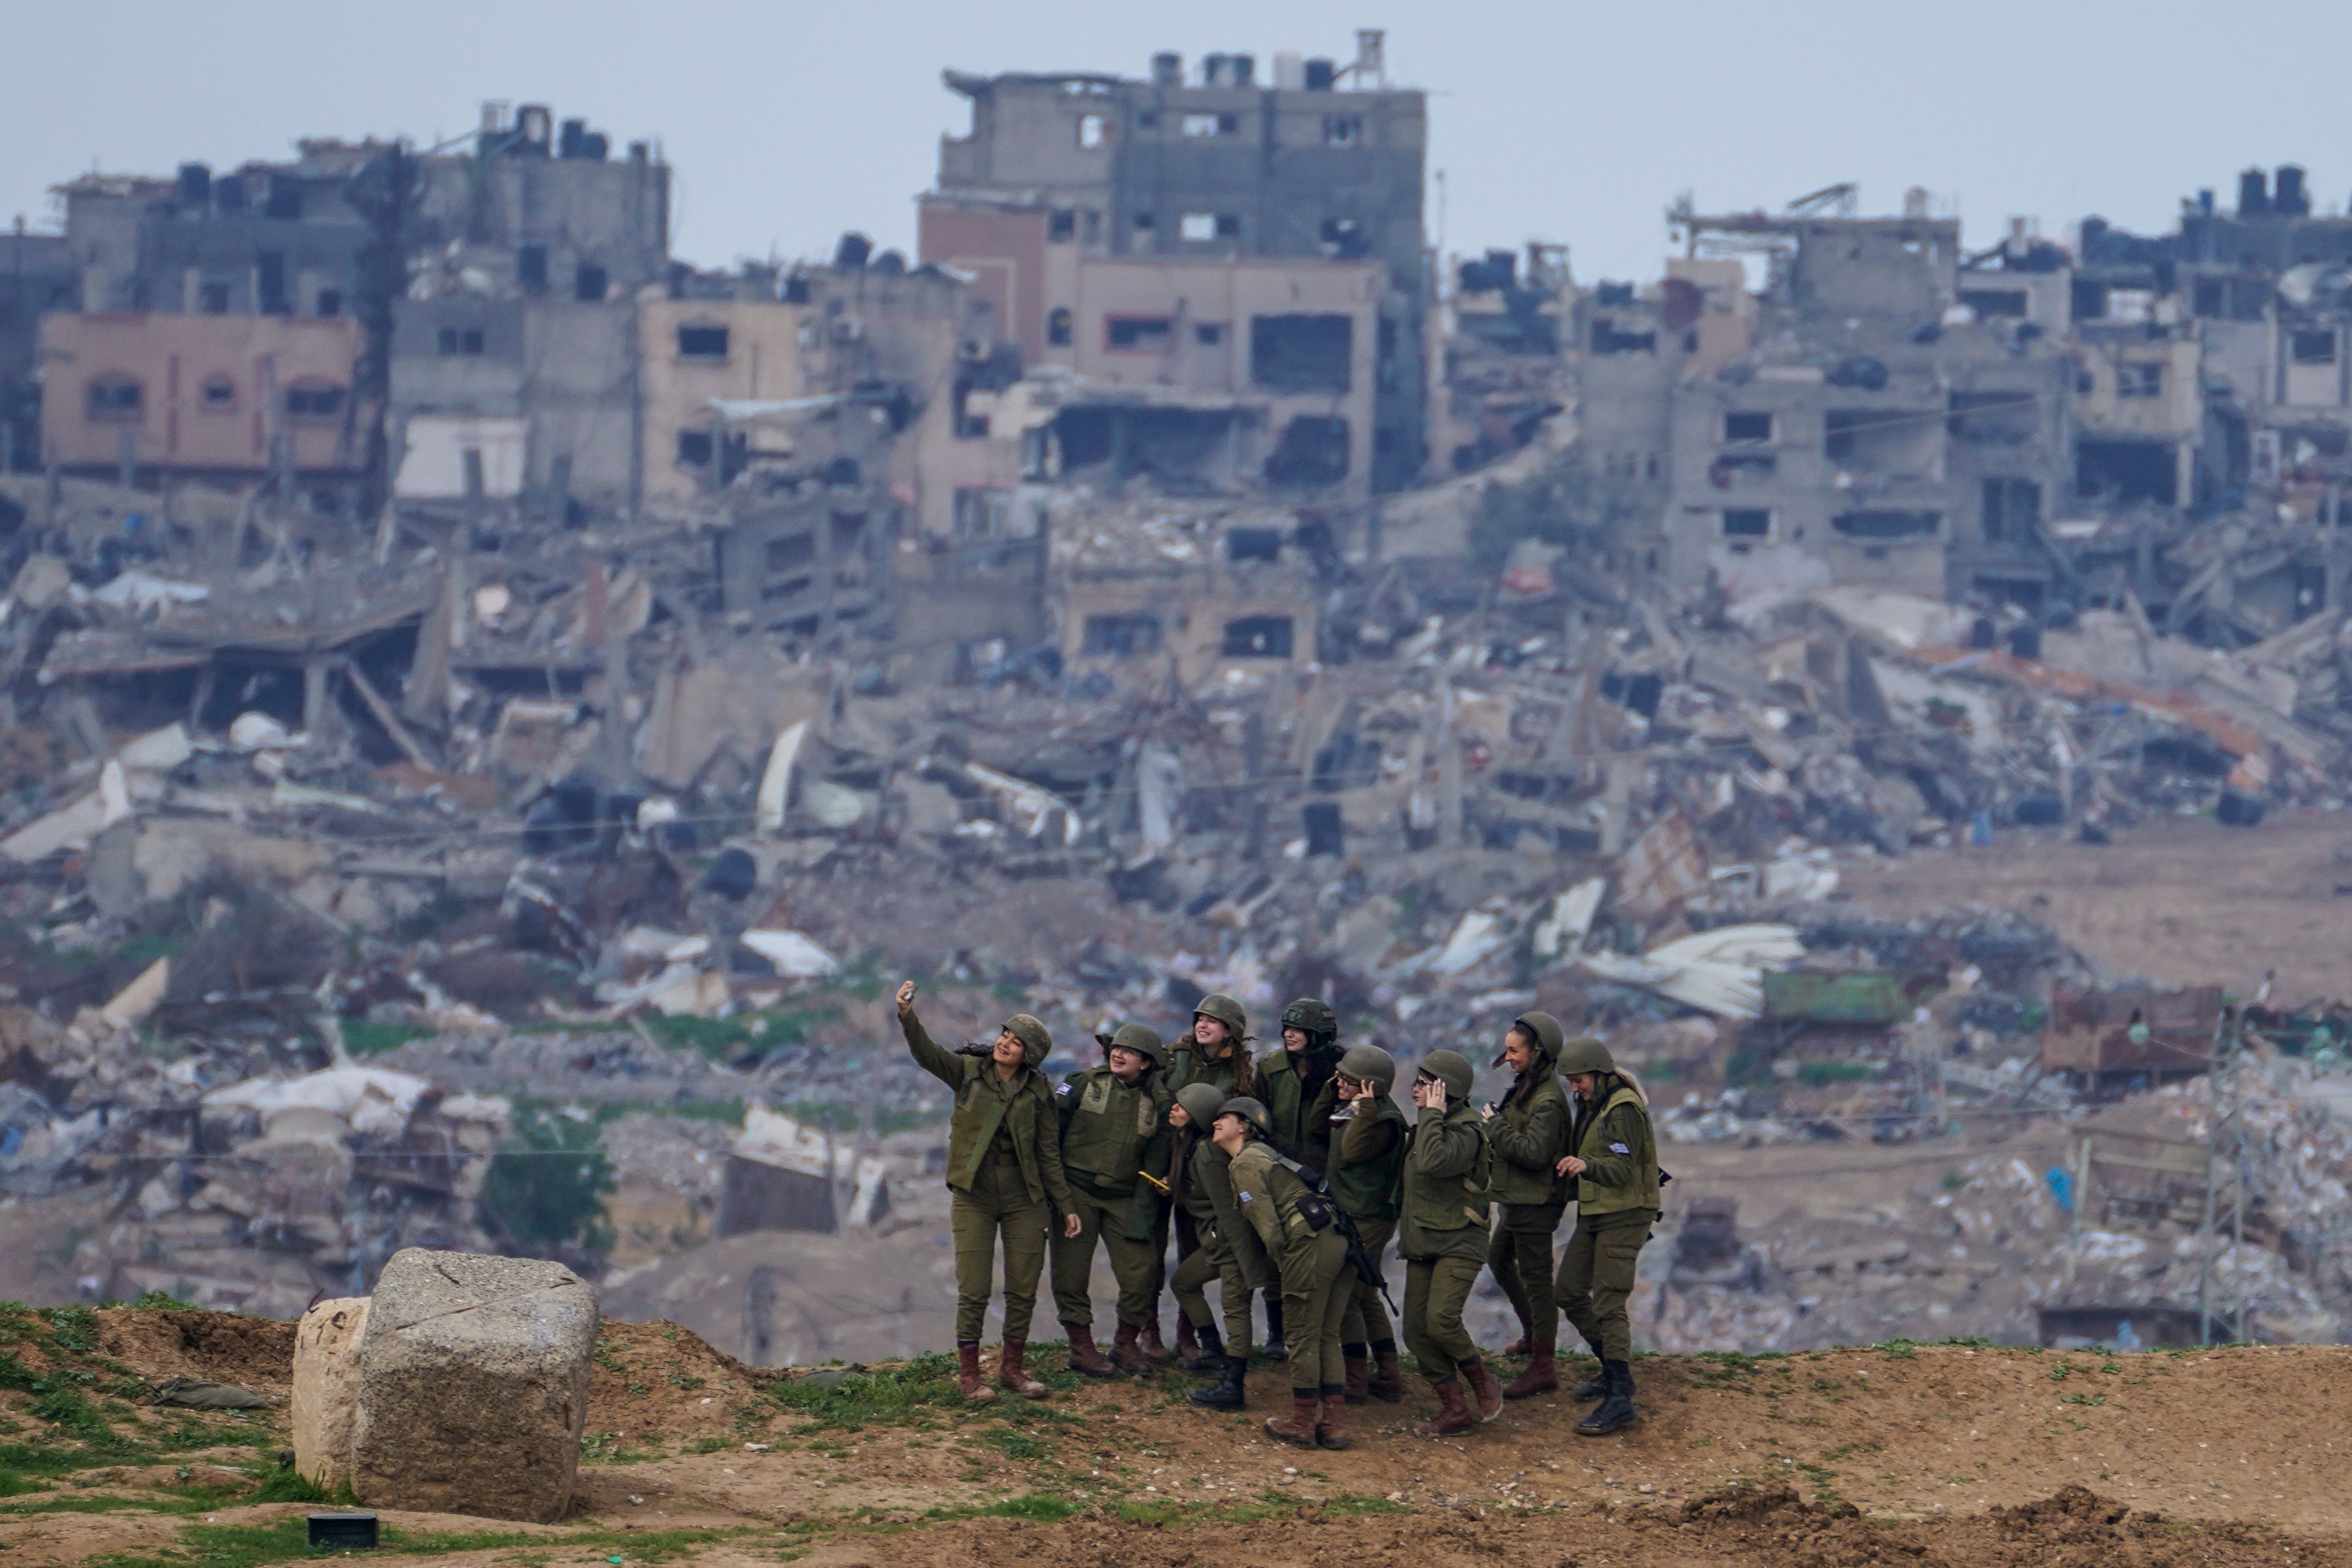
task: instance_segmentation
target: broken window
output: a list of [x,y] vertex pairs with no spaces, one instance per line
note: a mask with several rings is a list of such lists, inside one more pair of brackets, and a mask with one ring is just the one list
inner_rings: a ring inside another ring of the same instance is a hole
[[677,330],[677,352],[680,359],[725,361],[730,354],[730,329],[722,325],[680,325]]
[[2116,393],[2119,398],[2155,398],[2162,396],[2164,389],[2164,367],[2162,363],[2150,361],[2126,361],[2116,365]]
[[1864,473],[1926,477],[1936,473],[1941,454],[1944,419],[1937,414],[1891,409],[1831,410],[1826,412],[1823,452],[1826,458]]
[[1769,413],[1747,412],[1728,412],[1724,418],[1724,441],[1728,444],[1749,443],[1769,444],[1773,440],[1774,416]]
[[1594,320],[1592,328],[1592,350],[1598,354],[1608,355],[1630,352],[1655,352],[1655,331],[1635,333],[1622,330],[1608,318],[1599,318]]
[[581,302],[600,302],[605,298],[609,288],[609,276],[606,268],[600,265],[589,262],[581,262],[575,270],[574,286],[574,299]]
[[764,570],[772,575],[793,571],[805,567],[815,559],[816,541],[814,533],[801,533],[767,539],[763,552]]
[[1149,212],[1135,214],[1132,220],[1132,226],[1138,233],[1149,233],[1154,230],[1156,222],[1154,214]]
[[1012,495],[1008,490],[964,486],[954,490],[950,527],[956,538],[971,540],[989,540],[1003,537],[1011,516]]
[[2096,320],[2105,318],[2108,306],[2108,287],[2105,283],[2078,277],[2072,282],[2070,301],[2071,318],[2075,321]]
[[441,327],[437,334],[437,348],[440,354],[446,356],[478,356],[484,353],[486,344],[485,332],[482,328]]
[[1085,210],[1083,215],[1083,240],[1089,246],[1099,243],[1101,237],[1102,215],[1098,210],[1089,208]]
[[1071,209],[1053,209],[1048,215],[1047,238],[1052,243],[1066,243],[1074,239],[1076,232],[1076,212]]
[[1279,528],[1242,527],[1229,529],[1225,535],[1226,555],[1229,561],[1274,561],[1279,559],[1284,536]]
[[2084,498],[2104,498],[2123,502],[2147,500],[2168,506],[2178,499],[2178,474],[2173,446],[2164,441],[2080,440],[2076,446],[2076,490]]
[[1184,136],[1196,138],[1234,135],[1239,130],[1238,116],[1231,113],[1187,113],[1181,119],[1181,131]]
[[2035,432],[2036,394],[2030,392],[1991,391],[1956,391],[1948,396],[1947,431],[1952,437],[1978,445],[2020,445],[2032,441]]
[[86,395],[87,417],[92,421],[111,422],[134,422],[141,418],[143,405],[143,389],[142,383],[127,376],[109,375],[97,378],[89,383]]
[[1853,538],[1874,540],[1908,539],[1936,534],[1940,524],[1940,515],[1933,512],[1896,510],[1861,510],[1834,517],[1832,526],[1841,534]]
[[1202,322],[1195,324],[1193,330],[1196,343],[1205,347],[1214,347],[1223,344],[1228,328],[1224,323],[1212,322]]
[[1167,316],[1110,316],[1105,320],[1105,345],[1107,350],[1128,351],[1161,351],[1169,346],[1173,335],[1173,319]]
[[1160,617],[1147,612],[1087,616],[1084,622],[1081,652],[1083,655],[1122,658],[1156,653],[1162,644],[1162,624]]
[[2042,489],[2037,481],[2012,477],[1986,478],[1982,484],[1982,536],[1990,543],[2032,541],[2037,535],[2041,520]]
[[1772,512],[1764,508],[1727,508],[1720,515],[1722,535],[1726,538],[1742,539],[1767,539],[1772,536]]
[[520,287],[526,292],[541,293],[549,287],[549,248],[544,243],[527,243],[519,247],[517,253],[517,277]]
[[1251,380],[1260,389],[1282,392],[1346,392],[1351,385],[1354,322],[1350,317],[1339,314],[1286,314],[1253,317],[1251,323]]
[[1294,643],[1292,617],[1270,615],[1238,618],[1224,624],[1221,656],[1234,659],[1248,658],[1286,659],[1292,657]]
[[321,288],[316,298],[316,315],[322,319],[333,319],[341,316],[342,302],[341,291],[332,288]]
[[1362,224],[1353,217],[1332,217],[1323,220],[1318,230],[1318,238],[1334,259],[1360,259],[1370,253],[1370,238]]
[[336,417],[342,412],[346,390],[340,385],[320,381],[299,381],[287,388],[284,397],[286,413],[291,418],[318,420]]
[[199,288],[199,311],[204,314],[221,315],[229,313],[231,294],[230,286],[226,283],[205,283]]
[[261,314],[290,314],[292,307],[288,287],[286,258],[283,252],[272,250],[257,253],[255,269],[257,309]]
[[1322,123],[1324,143],[1328,145],[1339,146],[1352,146],[1360,143],[1363,138],[1363,119],[1359,115],[1332,115],[1324,117]]
[[1076,144],[1081,149],[1091,150],[1102,147],[1107,138],[1107,119],[1101,114],[1083,114],[1076,118]]
[[1241,217],[1234,214],[1217,214],[1215,220],[1215,235],[1221,238],[1237,238],[1241,232]]
[[1055,346],[1069,346],[1074,340],[1074,319],[1072,311],[1067,307],[1056,307],[1048,313],[1045,330],[1047,343]]
[[676,433],[676,461],[678,465],[688,467],[709,467],[713,461],[715,454],[714,435],[710,431],[681,429]]
[[2029,295],[2023,290],[1963,290],[1959,296],[1960,303],[1969,308],[1979,319],[2022,318],[2029,314]]
[[1180,220],[1180,238],[1188,242],[1213,241],[1217,236],[1219,221],[1217,214],[1204,211],[1181,214]]
[[1349,465],[1349,428],[1347,420],[1334,416],[1305,415],[1291,420],[1284,428],[1274,450],[1264,467],[1268,483],[1280,486],[1320,486],[1339,483],[1346,478]]
[[2332,329],[2297,329],[2291,333],[2291,359],[2296,364],[2326,364],[2335,362],[2336,334]]
[[199,394],[200,406],[209,412],[233,412],[236,400],[236,382],[224,374],[208,377],[202,384]]

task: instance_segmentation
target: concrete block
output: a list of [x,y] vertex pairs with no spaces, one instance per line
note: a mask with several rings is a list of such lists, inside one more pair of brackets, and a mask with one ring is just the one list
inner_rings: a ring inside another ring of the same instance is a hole
[[298,1324],[293,1369],[291,1416],[296,1467],[302,1475],[330,1492],[352,1479],[352,1432],[359,1399],[360,1345],[370,1309],[369,1298],[341,1298],[311,1305]]

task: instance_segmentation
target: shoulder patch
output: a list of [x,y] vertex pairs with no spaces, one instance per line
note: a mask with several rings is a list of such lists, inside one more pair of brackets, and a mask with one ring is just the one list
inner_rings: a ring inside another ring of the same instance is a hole
[[1238,1201],[1244,1204],[1247,1204],[1253,1201],[1253,1196],[1247,1189],[1237,1189],[1235,1195]]
[[1620,1155],[1630,1155],[1630,1148],[1624,1143],[1611,1143],[1610,1147],[1612,1153]]
[[1055,1092],[1058,1096],[1066,1096],[1072,1092],[1073,1085],[1065,1082]]

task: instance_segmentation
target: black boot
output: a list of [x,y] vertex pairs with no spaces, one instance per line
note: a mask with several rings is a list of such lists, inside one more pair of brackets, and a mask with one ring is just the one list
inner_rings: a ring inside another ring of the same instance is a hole
[[1187,1372],[1220,1375],[1227,1355],[1220,1330],[1214,1325],[1193,1329],[1196,1354],[1189,1360],[1180,1360],[1180,1364]]
[[1601,1403],[1574,1428],[1580,1436],[1601,1437],[1634,1423],[1639,1417],[1633,1402],[1633,1385],[1629,1364],[1623,1361],[1611,1361],[1603,1363],[1603,1378],[1607,1391]]
[[1206,1387],[1197,1387],[1187,1391],[1188,1401],[1195,1406],[1214,1409],[1242,1409],[1245,1404],[1245,1362],[1240,1357],[1226,1356],[1222,1359],[1217,1383]]
[[1275,1362],[1286,1362],[1287,1353],[1283,1319],[1282,1297],[1270,1291],[1265,1298],[1265,1312],[1267,1322],[1267,1335],[1262,1351],[1268,1359]]
[[1571,1397],[1579,1401],[1589,1402],[1604,1398],[1608,1392],[1605,1362],[1601,1362],[1600,1347],[1588,1345],[1588,1352],[1594,1356],[1598,1364],[1593,1376],[1577,1387]]

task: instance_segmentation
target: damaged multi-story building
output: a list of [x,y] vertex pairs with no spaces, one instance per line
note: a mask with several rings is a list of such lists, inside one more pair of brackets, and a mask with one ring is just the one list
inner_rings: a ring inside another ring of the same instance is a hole
[[[1190,72],[1178,54],[1155,55],[1148,79],[1079,73],[946,77],[972,105],[970,132],[942,140],[938,184],[921,199],[920,258],[971,274],[1028,367],[1051,368],[1044,391],[1024,394],[1021,461],[1028,472],[1147,474],[1166,487],[1251,488],[1358,514],[1369,495],[1412,483],[1427,461],[1423,329],[1430,296],[1422,219],[1426,105],[1422,92],[1388,85],[1381,33],[1363,31],[1352,63],[1276,54],[1265,77],[1251,54],[1210,53]],[[990,412],[989,434],[1003,437],[1001,412]]]

